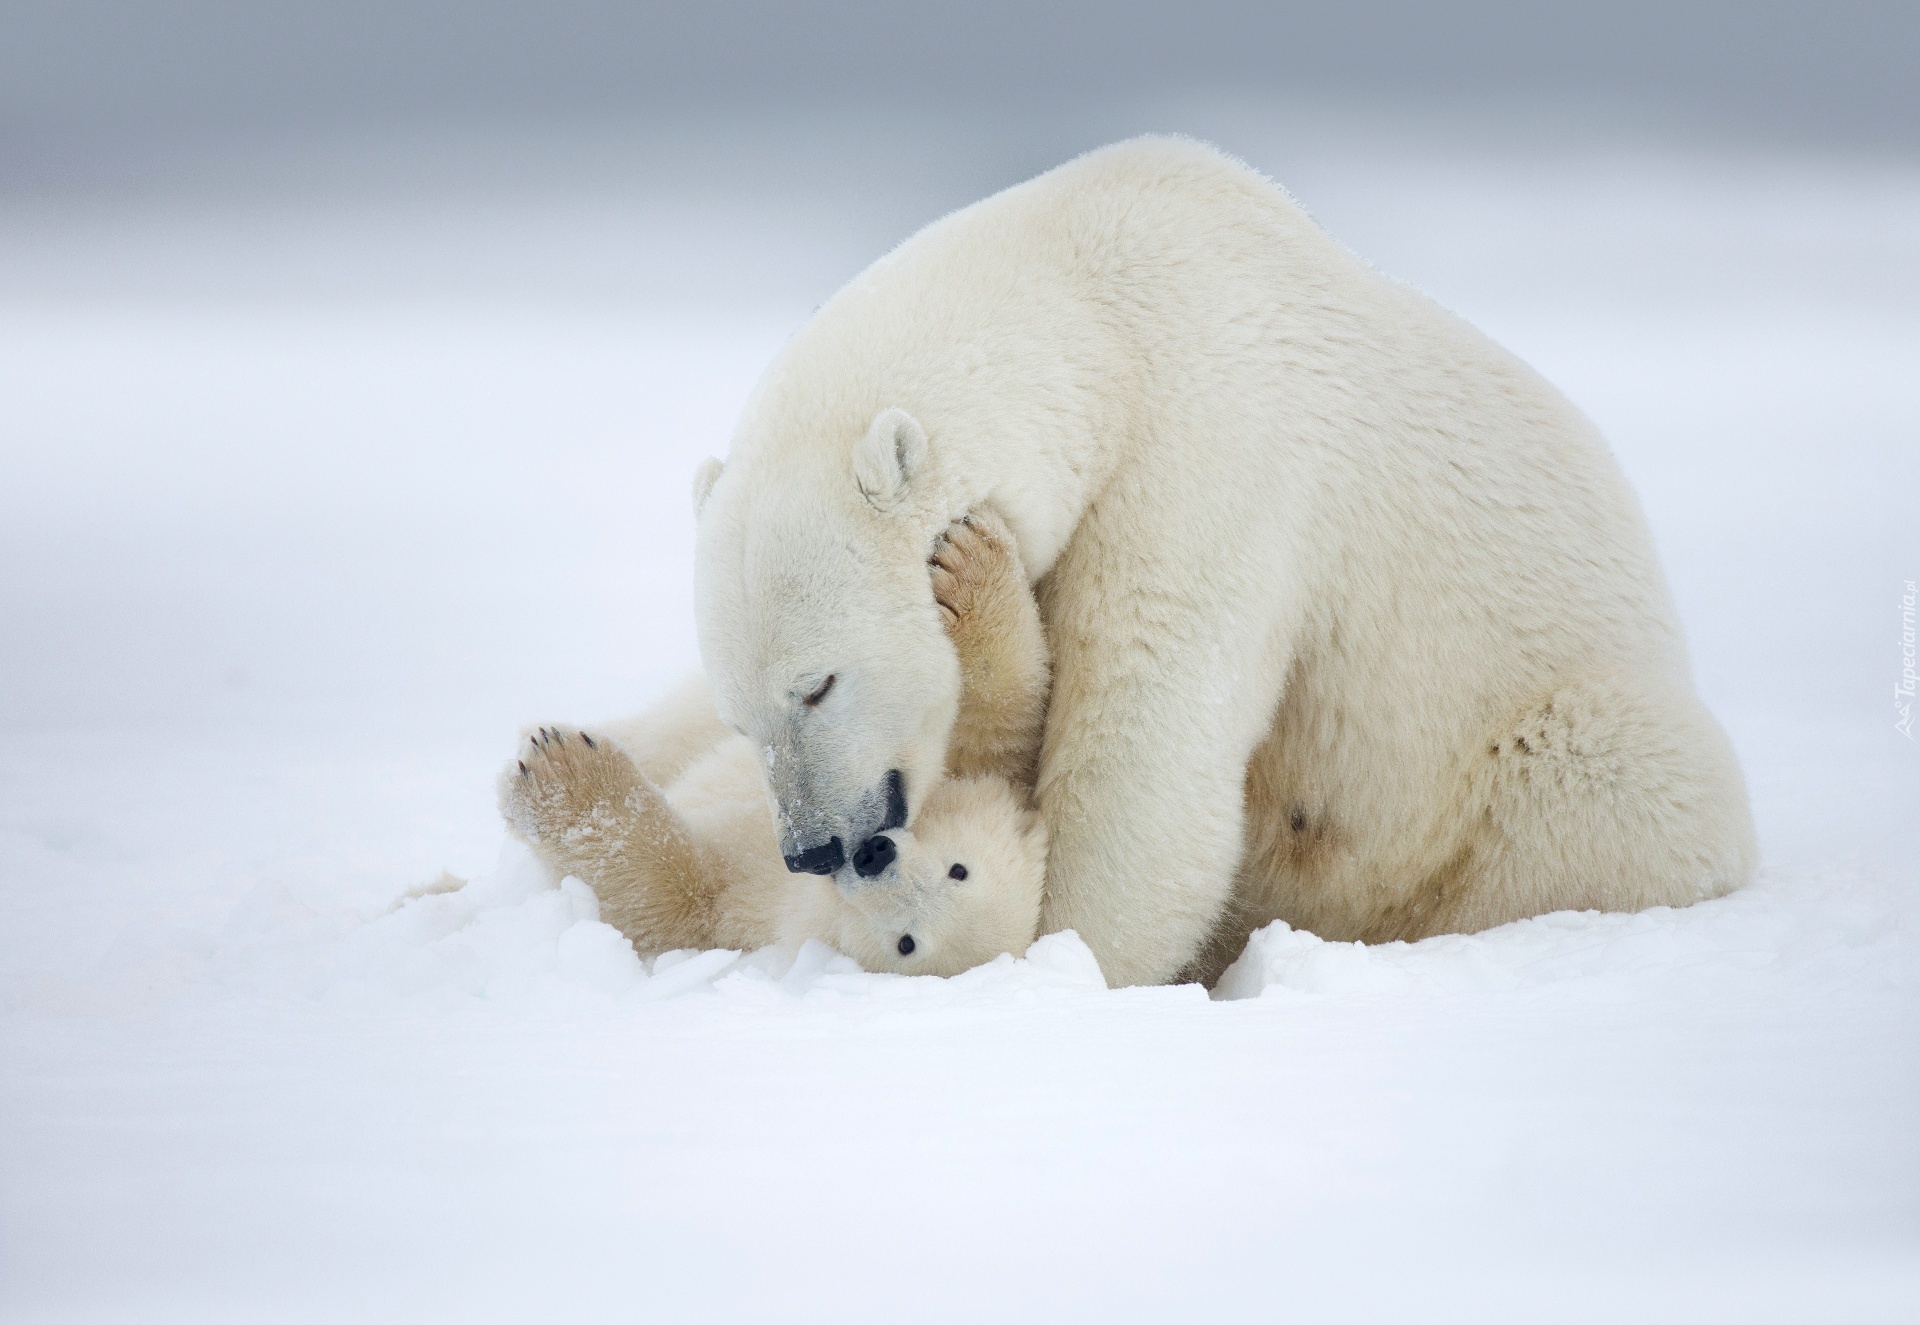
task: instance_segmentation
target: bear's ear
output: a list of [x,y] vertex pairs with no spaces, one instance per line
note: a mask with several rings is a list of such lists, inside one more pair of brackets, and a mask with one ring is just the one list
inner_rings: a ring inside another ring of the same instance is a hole
[[903,498],[927,454],[927,437],[921,425],[909,414],[899,408],[888,408],[877,415],[867,434],[856,447],[853,454],[853,472],[857,486],[870,503],[882,511],[889,510]]
[[704,506],[715,484],[723,471],[723,461],[710,457],[702,461],[696,469],[693,479],[692,492],[694,510],[696,518]]

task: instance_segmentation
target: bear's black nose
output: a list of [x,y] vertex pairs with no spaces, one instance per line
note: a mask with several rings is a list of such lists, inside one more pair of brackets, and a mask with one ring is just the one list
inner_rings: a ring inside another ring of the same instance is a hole
[[886,779],[886,790],[887,812],[879,831],[883,832],[905,826],[907,821],[907,804],[904,789],[904,779],[900,770],[889,770]]
[[915,950],[915,941],[911,935],[904,935],[898,940],[897,949],[901,956],[911,955]]
[[884,872],[896,859],[896,848],[891,839],[883,835],[876,835],[869,838],[856,849],[853,858],[853,865],[856,872],[861,878],[872,878]]
[[825,843],[807,848],[797,853],[784,856],[785,865],[790,872],[832,875],[846,862],[841,838],[834,836]]

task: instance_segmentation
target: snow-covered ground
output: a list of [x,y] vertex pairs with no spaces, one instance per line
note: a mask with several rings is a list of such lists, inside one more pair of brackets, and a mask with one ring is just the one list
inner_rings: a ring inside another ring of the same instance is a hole
[[[557,887],[503,838],[491,784],[522,722],[628,712],[691,666],[689,472],[724,439],[757,371],[816,300],[918,220],[1015,176],[970,140],[927,167],[908,135],[871,150],[893,180],[745,151],[731,172],[594,142],[558,164],[523,142],[462,155],[401,145],[370,168],[312,156],[232,185],[190,173],[133,188],[0,197],[0,1304],[14,1321],[1097,1319],[1920,1320],[1920,755],[1895,729],[1903,583],[1920,577],[1920,170],[1909,163],[1585,144],[1472,151],[1374,128],[1342,137],[1230,114],[1187,121],[1277,174],[1348,244],[1467,315],[1558,381],[1603,426],[1644,499],[1691,633],[1700,681],[1746,761],[1765,859],[1750,891],[1680,913],[1548,916],[1482,935],[1363,950],[1277,930],[1260,935],[1213,1000],[1197,988],[1109,991],[1070,935],[949,982],[863,975],[829,952],[632,956],[576,884]],[[477,881],[462,894],[401,900],[446,870]]]

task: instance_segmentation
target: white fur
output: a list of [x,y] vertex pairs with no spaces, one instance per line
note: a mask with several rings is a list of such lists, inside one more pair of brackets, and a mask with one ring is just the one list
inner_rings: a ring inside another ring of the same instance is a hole
[[700,463],[696,468],[692,486],[693,503],[696,516],[703,509],[708,498],[723,469],[722,461],[712,458],[708,458]]
[[[1591,426],[1547,383],[1470,327],[1341,249],[1270,181],[1191,141],[1144,138],[1093,153],[933,224],[851,282],[793,338],[755,392],[699,520],[695,594],[703,655],[722,717],[770,752],[784,843],[868,832],[887,769],[904,772],[914,809],[938,776],[959,685],[921,564],[949,520],[982,506],[1002,514],[1039,589],[1056,668],[1038,795],[1052,838],[1043,929],[1077,928],[1116,985],[1218,971],[1251,926],[1277,916],[1336,938],[1404,938],[1568,907],[1680,904],[1732,889],[1749,876],[1754,852],[1744,790],[1726,741],[1693,693],[1679,629],[1637,504]],[[874,420],[896,409],[915,420],[926,447],[881,508],[870,497]],[[800,702],[829,673],[837,685],[818,710]]]
[[924,429],[912,416],[897,408],[890,408],[879,413],[853,454],[853,472],[856,484],[871,504],[881,511],[892,510],[905,497],[909,484],[925,460],[927,445]]
[[[838,879],[788,873],[767,807],[765,758],[753,744],[720,724],[706,685],[697,679],[671,693],[647,714],[593,735],[558,725],[532,730],[500,781],[501,809],[510,826],[558,874],[573,874],[594,889],[606,918],[642,950],[719,946],[740,948],[823,939],[874,970],[949,975],[1028,945],[1036,938],[1045,873],[1047,835],[1030,799],[1044,723],[1050,669],[1039,611],[1010,534],[992,514],[981,512],[947,529],[923,573],[962,675],[958,716],[947,752],[948,777],[920,797],[915,831],[890,827],[886,851],[868,858],[868,877],[844,870]],[[905,483],[916,465],[911,420],[901,415],[875,429]]]
[[[915,831],[892,830],[897,857],[883,877],[867,880],[789,874],[779,857],[756,749],[739,736],[726,732],[704,750],[687,755],[711,726],[711,707],[696,684],[664,700],[647,718],[619,729],[635,746],[562,727],[539,728],[500,777],[500,804],[509,826],[557,874],[575,876],[593,888],[606,919],[644,952],[686,947],[751,949],[824,940],[872,971],[951,976],[1007,952],[1022,952],[1036,937],[1047,856],[1044,828],[1023,787],[996,775],[945,778],[927,797]],[[660,783],[644,772],[649,766],[677,770]],[[452,879],[433,891],[460,886]]]
[[[683,818],[692,837],[711,850],[703,880],[717,889],[710,913],[717,926],[700,944],[752,948],[777,941],[793,948],[810,938],[826,942],[872,971],[954,975],[1006,952],[1021,953],[1036,937],[1046,854],[1043,828],[1021,792],[1001,778],[944,779],[930,796],[916,833],[893,832],[899,860],[884,882],[849,881],[844,889],[829,877],[787,874],[776,850],[756,753],[747,742],[730,735],[665,788],[665,800]],[[916,940],[913,952],[901,955],[897,942],[905,934]],[[949,878],[954,864],[966,866],[966,880]],[[599,879],[588,879],[607,901],[613,899]],[[628,935],[644,946],[645,935]]]
[[[1036,937],[1044,879],[1045,839],[1040,820],[1014,785],[999,777],[946,778],[929,794],[915,832],[892,833],[901,855],[886,881],[839,886],[832,878],[786,875],[777,885],[784,899],[780,940],[789,946],[816,937],[858,961],[865,970],[952,976],[1004,953],[1023,953]],[[897,946],[901,935],[912,935],[915,951],[902,955]],[[968,875],[957,882],[950,875],[954,864],[963,864]]]

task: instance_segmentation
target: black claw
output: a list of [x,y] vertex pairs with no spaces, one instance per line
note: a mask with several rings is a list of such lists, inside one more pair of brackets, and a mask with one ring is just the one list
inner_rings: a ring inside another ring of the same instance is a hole
[[528,774],[528,769],[524,761],[517,761],[519,772],[520,775],[524,777]]
[[579,734],[582,741],[591,749],[596,748],[595,744],[589,735],[583,731]]

